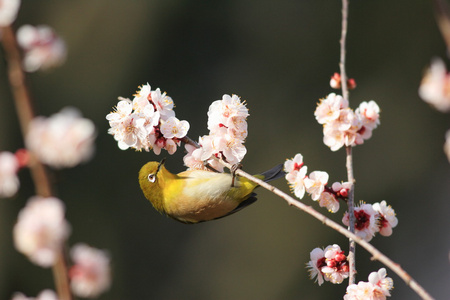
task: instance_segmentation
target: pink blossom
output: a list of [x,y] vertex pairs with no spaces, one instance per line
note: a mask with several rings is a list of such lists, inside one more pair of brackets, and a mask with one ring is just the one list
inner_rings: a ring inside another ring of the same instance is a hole
[[379,214],[377,215],[378,221],[378,225],[380,234],[384,236],[390,236],[392,233],[392,228],[396,227],[398,223],[398,220],[395,215],[395,212],[389,204],[389,207],[384,199],[381,203],[377,203],[373,204],[373,209]]
[[329,281],[335,284],[340,284],[343,280],[349,276],[349,267],[348,263],[347,258],[344,253],[338,245],[334,244],[325,248],[324,253],[326,266],[322,267],[321,271],[324,273],[325,277]]
[[339,210],[340,204],[334,193],[331,193],[327,191],[325,191],[321,193],[319,199],[318,198],[319,206],[322,207],[326,207],[330,213],[335,213]]
[[18,160],[16,156],[12,153],[6,151],[4,152],[0,152],[0,197],[12,197],[17,192],[20,185],[19,179],[17,175],[20,165]]
[[381,268],[378,272],[373,272],[369,274],[368,281],[375,286],[377,290],[378,290],[385,296],[391,296],[390,294],[390,290],[393,289],[393,281],[390,277],[386,277],[387,273],[385,268]]
[[43,70],[59,66],[64,63],[67,55],[67,51],[65,43],[50,27],[43,25],[35,27],[30,25],[24,25],[17,30],[17,39],[18,43],[24,50],[24,59],[23,63],[25,71],[30,72],[34,72],[40,69]]
[[[362,203],[359,207],[354,207],[355,225],[355,234],[367,241],[370,241],[378,230],[376,219],[377,212],[376,212],[371,204]],[[347,211],[342,220],[345,225],[349,226],[349,215]]]
[[311,260],[307,263],[307,267],[309,271],[310,275],[311,280],[312,279],[316,278],[314,282],[318,282],[319,286],[323,284],[324,280],[322,269],[326,264],[325,260],[326,260],[324,253],[324,250],[319,248],[314,248],[310,253],[310,258]]
[[5,27],[10,25],[15,21],[21,2],[20,0],[0,0],[0,27]]
[[306,190],[311,196],[312,200],[317,201],[320,197],[320,196],[324,190],[326,185],[329,178],[329,176],[326,172],[320,171],[313,171],[308,177],[304,179],[304,183]]
[[62,201],[56,198],[52,197],[47,198],[36,196],[29,199],[25,207],[20,211],[17,222],[13,231],[15,247],[20,252],[28,256],[31,261],[36,264],[43,267],[49,267],[53,265],[59,253],[62,249],[62,245],[69,235],[70,231],[70,227],[64,216],[64,205]]
[[71,288],[75,295],[85,298],[91,298],[96,297],[105,291],[109,289],[111,282],[110,257],[105,251],[96,249],[83,244],[76,244],[71,250],[71,256],[74,263],[69,272]]
[[450,76],[443,61],[439,58],[435,58],[431,63],[431,65],[424,76],[420,85],[419,92],[420,97],[426,102],[433,106],[436,109],[442,112],[446,112],[450,111]]

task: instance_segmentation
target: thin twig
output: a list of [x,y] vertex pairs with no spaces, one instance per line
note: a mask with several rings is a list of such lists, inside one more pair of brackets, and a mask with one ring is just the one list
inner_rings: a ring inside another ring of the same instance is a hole
[[[8,65],[8,75],[10,83],[23,136],[26,137],[31,122],[35,116],[29,91],[26,84],[26,78],[21,65],[22,61],[21,56],[13,30],[10,26],[1,28],[2,35],[1,39]],[[29,166],[35,186],[36,194],[43,197],[49,197],[53,195],[52,186],[47,168],[38,160],[32,154],[32,159]],[[60,300],[72,300],[70,289],[67,268],[64,252],[62,249],[53,267],[54,278],[56,287]]]
[[447,55],[450,56],[450,12],[449,7],[447,2],[442,0],[433,0],[435,12],[436,20],[440,31],[447,48]]
[[[396,263],[373,246],[353,233],[327,217],[320,213],[310,206],[308,206],[290,196],[273,186],[247,173],[241,169],[236,169],[235,174],[246,178],[254,182],[285,200],[290,206],[293,206],[309,214],[320,221],[325,225],[335,230],[341,234],[357,243],[365,249],[371,254],[373,260],[378,260],[393,271],[402,279],[420,296],[425,300],[434,300],[434,298],[420,285],[404,270]],[[200,146],[194,141],[186,136],[182,141],[198,148]],[[231,170],[233,169],[233,165],[226,162],[221,159],[218,159],[221,164]]]
[[[348,10],[349,0],[342,0],[342,24],[340,44],[340,64],[339,62],[340,69],[342,94],[345,100],[349,101],[349,93],[347,84],[346,63],[346,41],[348,22]],[[354,210],[354,181],[352,158],[352,146],[346,146],[346,164],[348,181],[350,184],[349,194],[347,203],[348,207],[349,221],[349,228],[352,233],[355,233],[354,225],[355,221]],[[348,257],[349,263],[349,285],[355,283],[356,267],[356,245],[353,239],[349,239],[349,253]]]
[[[353,240],[370,253],[373,260],[378,260],[393,271],[402,279],[423,299],[428,300],[433,300],[434,298],[420,285],[403,269],[400,266],[369,243],[359,237],[345,228],[320,213],[310,206],[308,206],[290,196],[273,186],[245,172],[241,169],[237,169],[235,174],[246,178],[258,184],[278,196],[284,199],[291,206],[293,206],[309,214],[317,219],[327,226],[335,230],[350,239]],[[220,161],[223,165],[230,169],[232,168],[232,165],[221,160]]]

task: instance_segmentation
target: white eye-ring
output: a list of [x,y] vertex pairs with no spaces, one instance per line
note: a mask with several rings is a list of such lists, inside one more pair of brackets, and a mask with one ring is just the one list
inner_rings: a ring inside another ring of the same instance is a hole
[[149,182],[154,183],[156,179],[155,173],[154,175],[153,173],[148,175],[148,180]]

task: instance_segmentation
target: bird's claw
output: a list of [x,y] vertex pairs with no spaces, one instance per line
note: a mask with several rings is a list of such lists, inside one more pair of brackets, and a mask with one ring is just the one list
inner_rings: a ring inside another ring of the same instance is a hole
[[236,172],[238,169],[242,169],[243,165],[241,163],[237,163],[233,165],[232,166],[230,170],[232,175],[232,180],[231,187],[234,187],[235,178],[236,176]]

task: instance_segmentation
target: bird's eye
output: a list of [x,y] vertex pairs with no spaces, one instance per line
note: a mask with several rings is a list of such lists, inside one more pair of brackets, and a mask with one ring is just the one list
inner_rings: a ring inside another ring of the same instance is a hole
[[154,175],[153,173],[148,175],[148,180],[149,182],[154,183],[156,179],[155,173]]

